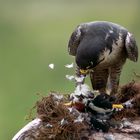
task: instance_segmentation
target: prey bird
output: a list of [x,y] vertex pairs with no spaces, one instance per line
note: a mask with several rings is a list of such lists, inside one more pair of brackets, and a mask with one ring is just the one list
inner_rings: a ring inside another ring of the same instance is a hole
[[79,25],[78,25],[71,35],[68,45],[68,50],[69,54],[75,56],[75,60],[77,65],[77,73],[83,75],[81,74],[86,75],[88,72],[90,75],[91,82],[94,90],[98,90],[101,92],[106,92],[107,87],[111,88],[110,89],[110,94],[114,94],[117,93],[121,71],[122,71],[122,68],[125,63],[127,58],[135,62],[138,60],[138,48],[134,37],[132,33],[131,33],[125,28],[117,24],[111,22],[103,21],[95,21],[97,22],[93,22],[83,23]]

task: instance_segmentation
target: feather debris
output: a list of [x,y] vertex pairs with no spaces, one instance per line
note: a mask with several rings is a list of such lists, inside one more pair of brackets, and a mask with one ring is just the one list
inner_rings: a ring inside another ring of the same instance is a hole
[[78,86],[79,85],[84,83],[85,76],[82,76],[82,75],[78,77],[79,76],[69,75],[64,76],[67,78],[65,79],[71,80],[69,81],[75,80]]
[[52,62],[50,65],[49,63],[49,68],[52,69],[54,69],[54,64]]
[[63,126],[68,124],[68,121],[67,120],[63,118],[60,123],[62,127]]
[[66,77],[65,75],[66,79],[70,80],[70,81],[76,78],[74,77],[76,76],[70,75],[66,75]]
[[51,128],[54,126],[52,125],[48,123],[47,123],[46,127]]
[[83,122],[84,121],[84,117],[80,114],[77,118],[77,119],[74,120],[74,123],[79,122]]
[[75,79],[77,83],[82,83],[84,81],[85,77],[85,76],[82,75],[77,77],[76,75]]
[[74,64],[72,63],[70,64],[66,64],[65,67],[68,68],[73,68],[74,66]]

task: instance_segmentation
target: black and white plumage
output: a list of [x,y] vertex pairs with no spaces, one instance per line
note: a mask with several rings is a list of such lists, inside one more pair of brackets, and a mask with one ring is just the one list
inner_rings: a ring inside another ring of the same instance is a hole
[[90,120],[91,123],[94,129],[98,130],[102,130],[104,132],[108,132],[108,131],[110,127],[109,123],[108,122],[112,115],[115,109],[113,109],[113,102],[112,97],[106,94],[106,93],[102,93],[98,95],[92,100],[89,100],[87,103],[86,107],[86,111],[91,113],[92,114]]
[[117,24],[109,22],[103,21],[99,21],[95,22],[92,22],[80,24],[74,31],[71,36],[69,41],[68,48],[69,54],[75,56],[77,65],[78,67],[78,71],[82,71],[93,70],[89,72],[93,88],[93,89],[98,90],[102,91],[100,92],[105,92],[106,90],[107,85],[109,85],[111,89],[111,94],[112,94],[116,93],[118,88],[120,75],[122,68],[125,63],[126,59],[127,58],[135,62],[137,61],[138,57],[138,49],[133,35],[125,28]]

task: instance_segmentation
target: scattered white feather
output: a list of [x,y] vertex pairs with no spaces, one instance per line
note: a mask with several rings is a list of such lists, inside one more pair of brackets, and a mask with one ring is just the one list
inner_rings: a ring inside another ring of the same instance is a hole
[[75,76],[71,75],[66,75],[66,77],[65,75],[66,79],[71,80],[75,79]]
[[68,124],[68,121],[63,118],[60,123],[62,127],[63,126],[65,125]]
[[[81,84],[77,85],[77,87],[75,89],[74,93],[71,93],[70,96],[70,100],[72,100],[74,102],[79,102],[79,101],[83,103],[84,104],[86,104],[88,100],[87,101],[88,98],[93,96],[94,98],[94,95],[91,96],[92,93],[88,85],[84,84]],[[84,97],[82,101],[81,100],[81,96],[83,96]]]
[[35,119],[34,120],[30,122],[25,126],[14,136],[12,140],[19,140],[20,138],[23,134],[25,132],[32,129],[33,128],[35,128],[40,124],[41,120],[42,119],[37,118]]
[[68,108],[69,112],[74,115],[77,116],[81,115],[80,114],[80,113],[76,108],[72,107]]
[[75,77],[76,82],[78,83],[82,83],[85,77],[83,76],[79,76],[81,77]]
[[74,64],[72,63],[70,64],[66,64],[65,67],[68,68],[73,68],[74,66]]
[[68,109],[71,114],[73,110],[73,109],[74,108],[70,107]]
[[82,85],[78,85],[75,90],[74,93],[76,95],[82,95],[86,97],[88,97],[89,92],[91,91],[88,85],[86,84],[80,84]]
[[51,128],[54,126],[48,123],[46,126],[46,127]]
[[52,62],[50,65],[49,63],[49,68],[52,69],[54,69],[54,64]]
[[134,99],[131,99],[122,104],[125,105],[126,108],[131,108],[135,105],[132,104],[133,100]]
[[74,123],[79,122],[83,122],[84,120],[84,116],[83,118],[81,114],[77,117],[78,118],[74,120]]
[[79,94],[72,93],[71,95],[70,93],[70,100],[72,100],[75,104],[75,102],[79,102],[79,97],[77,97],[81,95],[82,94],[77,95]]
[[55,93],[52,93],[53,97],[54,100],[56,101],[60,101],[65,97],[63,95],[59,95]]

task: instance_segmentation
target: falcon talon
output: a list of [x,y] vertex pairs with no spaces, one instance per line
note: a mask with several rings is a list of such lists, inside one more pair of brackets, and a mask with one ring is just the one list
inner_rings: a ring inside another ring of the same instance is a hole
[[113,103],[112,108],[123,109],[125,107],[121,104],[114,104]]

